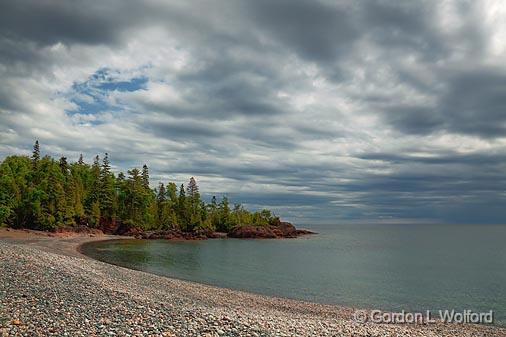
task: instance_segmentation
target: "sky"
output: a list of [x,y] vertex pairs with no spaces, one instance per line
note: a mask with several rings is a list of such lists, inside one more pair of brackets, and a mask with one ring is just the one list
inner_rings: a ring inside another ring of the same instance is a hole
[[153,187],[172,180],[180,184],[195,176],[205,197],[225,194],[251,209],[270,208],[283,218],[298,224],[356,222],[385,222],[506,223],[506,3],[500,0],[355,1],[297,0],[142,1],[132,0],[0,0],[0,160],[11,154],[29,154],[36,139],[40,140],[42,153],[77,160],[81,152],[89,163],[94,155],[108,152],[116,172],[148,164]]

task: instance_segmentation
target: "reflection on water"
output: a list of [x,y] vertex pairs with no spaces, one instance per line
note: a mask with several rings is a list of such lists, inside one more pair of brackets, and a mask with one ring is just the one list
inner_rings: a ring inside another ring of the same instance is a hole
[[506,226],[476,225],[338,225],[313,228],[321,234],[290,240],[239,240],[231,239],[184,242],[150,241],[135,240],[99,242],[89,244],[82,248],[86,254],[104,261],[143,271],[225,287],[267,294],[326,303],[391,310],[410,310],[469,309],[479,311],[495,310],[496,321],[506,321]]

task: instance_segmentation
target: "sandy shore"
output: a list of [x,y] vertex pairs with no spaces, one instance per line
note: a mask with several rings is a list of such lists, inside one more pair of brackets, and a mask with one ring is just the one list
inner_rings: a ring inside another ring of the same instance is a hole
[[111,236],[85,236],[54,237],[38,232],[8,231],[0,228],[0,336],[449,336],[506,336],[506,329],[483,325],[461,324],[390,324],[358,323],[353,320],[354,309],[262,296],[162,277],[107,264],[83,256],[75,249],[84,242],[110,239]]

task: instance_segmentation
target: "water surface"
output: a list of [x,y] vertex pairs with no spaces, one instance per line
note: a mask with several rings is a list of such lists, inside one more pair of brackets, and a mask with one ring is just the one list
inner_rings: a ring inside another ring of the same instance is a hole
[[166,241],[122,240],[90,243],[83,247],[84,253],[97,259],[146,272],[240,290],[317,302],[386,310],[405,310],[418,311],[447,309],[485,311],[494,310],[496,323],[503,325],[506,321],[506,226],[484,225],[341,225],[312,227],[319,235],[284,240],[255,240],[221,239],[202,241],[172,242]]

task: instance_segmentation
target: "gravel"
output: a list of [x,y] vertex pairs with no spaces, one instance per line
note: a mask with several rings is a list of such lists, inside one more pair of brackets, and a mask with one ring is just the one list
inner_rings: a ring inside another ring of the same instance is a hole
[[45,251],[33,246],[0,241],[0,336],[208,336],[422,336],[446,336],[450,337],[483,336],[506,336],[506,329],[490,326],[466,324],[388,324],[358,323],[351,318],[355,309],[262,296],[162,277],[107,264],[84,257],[63,255]]

